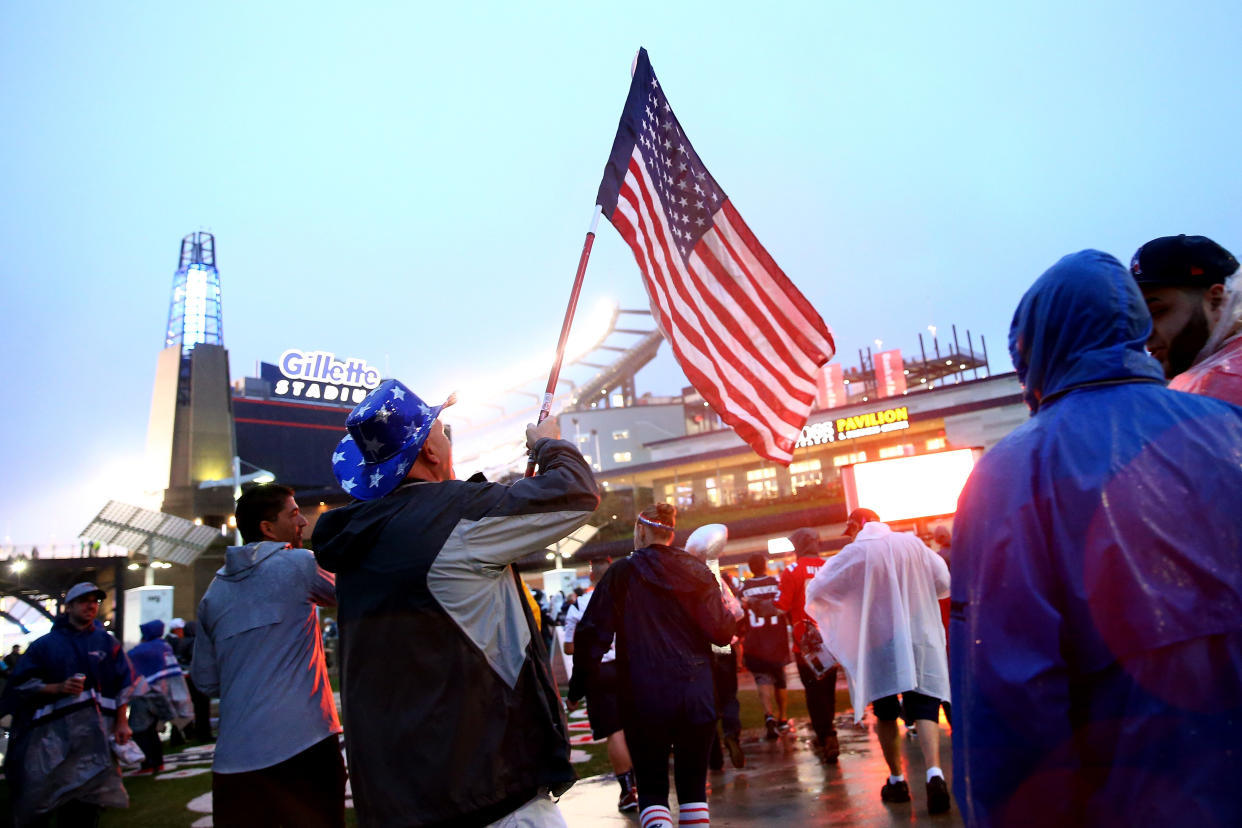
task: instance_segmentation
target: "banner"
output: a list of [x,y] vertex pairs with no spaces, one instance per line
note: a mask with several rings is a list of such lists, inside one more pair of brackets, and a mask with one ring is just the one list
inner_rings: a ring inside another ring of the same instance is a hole
[[816,397],[816,404],[819,409],[830,409],[847,404],[846,388],[844,384],[843,370],[841,365],[836,363],[829,363],[822,367],[816,377],[817,392]]
[[875,353],[873,359],[876,381],[876,397],[883,397],[900,396],[906,392],[906,382],[900,348],[887,351]]

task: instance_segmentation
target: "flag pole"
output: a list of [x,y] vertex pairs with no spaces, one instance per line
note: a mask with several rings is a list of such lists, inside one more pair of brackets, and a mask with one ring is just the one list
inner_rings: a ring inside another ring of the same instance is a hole
[[[546,388],[542,404],[537,420],[537,424],[541,423],[549,416],[557,384],[569,333],[571,328],[593,242],[598,221],[602,213],[602,207],[596,204],[589,229],[586,235],[558,342],[554,361]],[[536,463],[532,449],[529,455],[525,476],[530,477],[534,475]]]

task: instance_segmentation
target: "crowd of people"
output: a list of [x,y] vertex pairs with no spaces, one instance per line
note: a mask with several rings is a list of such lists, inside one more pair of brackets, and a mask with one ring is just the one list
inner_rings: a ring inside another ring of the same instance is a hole
[[[825,764],[841,761],[835,720],[837,671],[844,671],[856,723],[870,706],[888,771],[878,797],[897,806],[914,798],[903,767],[897,718],[917,729],[926,775],[921,797],[930,814],[958,807],[967,825],[1242,824],[1242,804],[1230,784],[1242,730],[1242,514],[1242,295],[1236,259],[1208,238],[1176,235],[1140,247],[1129,268],[1093,249],[1061,258],[1026,291],[1013,318],[1009,345],[1033,417],[983,455],[962,493],[951,531],[936,529],[937,551],[863,507],[847,516],[848,545],[829,558],[814,527],[793,532],[794,563],[776,573],[764,555],[753,556],[740,583],[718,573],[728,528],[702,526],[678,547],[676,508],[657,502],[636,516],[633,554],[591,566],[591,585],[565,609],[564,647],[574,667],[564,703],[548,666],[547,627],[512,564],[585,524],[600,501],[590,466],[550,419],[527,428],[527,445],[540,473],[508,484],[455,479],[451,438],[434,407],[397,380],[385,381],[351,412],[331,463],[353,504],[325,513],[313,529],[314,554],[302,548],[305,520],[290,489],[272,484],[247,490],[236,507],[244,545],[230,548],[191,625],[144,624],[143,642],[127,654],[96,619],[104,592],[85,582],[69,589],[54,627],[10,666],[3,708],[15,718],[6,763],[16,825],[94,825],[100,808],[126,805],[111,746],[139,741],[149,769],[160,767],[159,726],[203,721],[198,700],[218,696],[220,713],[212,780],[215,825],[344,825],[346,760],[360,826],[564,826],[555,799],[573,785],[566,712],[586,700],[591,733],[604,742],[621,789],[618,808],[637,811],[641,828],[671,828],[670,786],[677,791],[677,825],[709,825],[708,768],[744,764],[737,704],[738,652],[756,682],[770,740],[789,730],[786,670],[792,660],[804,688],[815,750]],[[344,728],[330,687],[318,607],[336,607]],[[941,710],[952,724],[953,784],[949,786],[939,755]]]

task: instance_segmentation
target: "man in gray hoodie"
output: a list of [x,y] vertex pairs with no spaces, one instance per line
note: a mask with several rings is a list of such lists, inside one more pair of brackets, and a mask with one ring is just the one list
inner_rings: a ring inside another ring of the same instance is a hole
[[302,549],[302,530],[307,525],[289,488],[271,484],[250,489],[237,502],[236,518],[245,546],[228,548],[225,565],[217,573],[198,607],[198,632],[190,674],[202,692],[220,697],[220,724],[213,766],[213,811],[216,825],[253,825],[344,826],[345,771],[338,740],[341,729],[329,681],[316,607],[336,605],[334,576],[318,567],[311,552]]

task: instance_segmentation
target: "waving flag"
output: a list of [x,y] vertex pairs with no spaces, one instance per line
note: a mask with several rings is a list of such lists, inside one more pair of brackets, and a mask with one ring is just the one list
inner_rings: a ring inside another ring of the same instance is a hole
[[653,315],[688,379],[724,421],[760,455],[787,465],[815,399],[817,370],[834,354],[834,340],[824,321],[757,240],[688,141],[652,69],[645,50],[640,50],[625,107],[596,202],[629,245],[642,272]]

